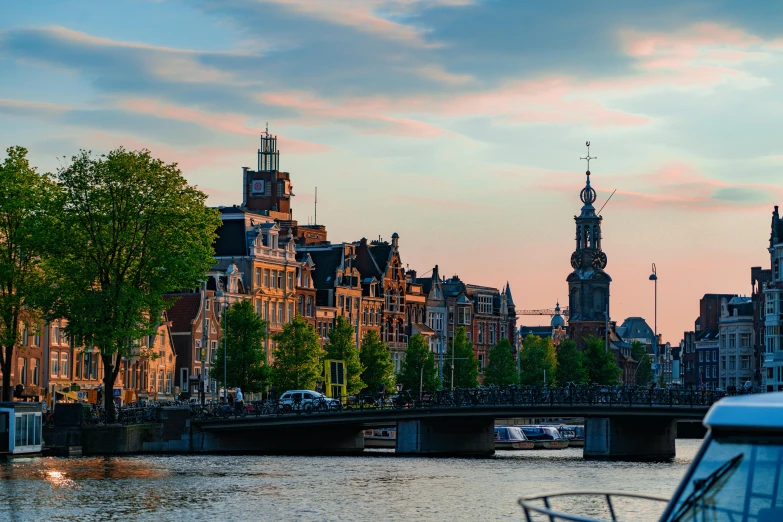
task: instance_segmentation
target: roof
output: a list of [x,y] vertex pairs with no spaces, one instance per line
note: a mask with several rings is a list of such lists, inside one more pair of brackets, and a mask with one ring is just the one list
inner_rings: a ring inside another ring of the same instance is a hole
[[696,341],[708,341],[717,340],[719,335],[719,329],[715,328],[706,329],[697,333]]
[[704,419],[704,425],[711,429],[721,429],[737,428],[757,430],[774,430],[783,432],[783,392],[756,394],[723,398],[713,405]]
[[641,317],[630,317],[625,319],[625,320],[621,326],[626,328],[626,333],[623,337],[628,339],[643,338],[654,339],[655,335],[651,327],[646,322],[646,320]]
[[507,304],[510,308],[511,307],[515,306],[508,281],[506,286],[505,291],[507,298]]
[[245,225],[244,220],[223,220],[216,232],[218,236],[214,242],[215,255],[219,257],[224,256],[247,256],[247,243]]
[[336,271],[342,262],[343,256],[343,246],[338,244],[338,248],[334,248],[314,250],[308,250],[315,267],[313,274],[313,282],[316,289],[321,289],[334,288]]
[[167,301],[177,299],[167,311],[168,319],[172,322],[171,331],[176,332],[191,332],[192,322],[197,318],[201,303],[201,295],[196,293],[191,294],[184,294],[176,296],[167,297]]

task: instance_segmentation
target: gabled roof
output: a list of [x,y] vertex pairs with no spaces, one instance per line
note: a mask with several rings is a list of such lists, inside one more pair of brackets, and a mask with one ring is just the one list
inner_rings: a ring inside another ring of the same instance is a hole
[[221,257],[235,256],[240,257],[247,255],[247,243],[245,225],[244,220],[239,219],[235,220],[223,220],[216,232],[218,236],[215,241],[214,246],[216,256]]
[[655,335],[652,329],[642,317],[629,317],[622,323],[621,328],[625,328],[626,332],[623,339],[632,339],[643,338],[654,339]]
[[315,265],[315,269],[313,273],[313,282],[316,289],[327,289],[334,288],[336,271],[343,261],[343,246],[338,244],[338,248],[320,249],[316,249],[308,251],[312,260]]
[[176,332],[191,332],[192,322],[197,319],[201,303],[201,294],[193,293],[167,297],[167,301],[177,300],[167,309],[167,315],[172,324],[171,331]]

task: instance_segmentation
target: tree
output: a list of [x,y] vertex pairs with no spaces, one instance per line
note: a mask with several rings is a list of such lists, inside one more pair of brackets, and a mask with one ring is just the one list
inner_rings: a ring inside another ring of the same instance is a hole
[[46,311],[49,319],[61,317],[68,320],[66,330],[79,345],[98,347],[103,364],[104,401],[107,417],[113,421],[115,414],[112,391],[123,357],[129,357],[135,341],[156,332],[156,327],[165,306],[164,294],[198,286],[213,263],[215,232],[221,222],[217,211],[206,207],[206,194],[188,185],[176,164],[168,164],[152,157],[148,150],[129,151],[119,148],[97,158],[82,150],[57,176],[61,196],[52,207],[50,226],[57,240],[48,242],[46,271],[54,280]]
[[48,229],[40,225],[48,203],[55,197],[56,187],[49,174],[39,174],[34,167],[30,166],[25,148],[16,146],[7,148],[7,156],[0,166],[0,368],[2,372],[2,401],[12,401],[12,392],[10,378],[13,365],[15,348],[20,339],[21,326],[37,323],[38,313],[35,306],[42,293],[42,276],[39,244],[44,237],[49,238]]
[[635,384],[638,386],[649,386],[653,379],[652,366],[652,360],[644,346],[641,342],[637,341],[632,342],[631,356],[638,364],[635,377]]
[[519,356],[520,374],[520,383],[526,385],[541,386],[545,383],[550,384],[556,382],[556,378],[557,360],[553,343],[551,338],[543,338],[530,334],[523,341]]
[[657,381],[657,385],[660,389],[664,389],[667,387],[667,383],[666,379],[665,374],[661,371],[658,376]]
[[409,338],[408,346],[405,352],[405,359],[403,363],[401,372],[397,379],[403,385],[404,389],[409,390],[413,393],[418,393],[420,386],[425,391],[435,391],[438,387],[438,381],[437,368],[433,354],[429,349],[426,339],[420,334],[415,334]]
[[606,349],[605,341],[589,335],[586,340],[586,347],[584,354],[589,380],[591,383],[603,385],[614,385],[619,383],[619,378],[622,372],[616,362],[614,354],[609,350]]
[[517,383],[517,374],[516,367],[513,355],[511,351],[512,347],[510,341],[504,338],[490,350],[488,364],[484,376],[484,384],[488,385],[507,386]]
[[323,353],[319,342],[319,338],[313,326],[297,315],[292,321],[284,326],[282,332],[272,338],[278,343],[274,353],[272,380],[279,394],[294,389],[314,389],[317,381],[323,373],[320,359]]
[[362,380],[365,384],[367,392],[376,393],[380,391],[382,384],[385,384],[385,389],[391,391],[395,386],[394,365],[390,353],[386,345],[382,342],[378,333],[374,329],[367,332],[362,340],[361,350],[359,353],[360,361],[364,369],[362,375]]
[[460,326],[456,331],[454,341],[448,346],[443,363],[443,373],[444,387],[451,388],[452,370],[452,356],[454,359],[454,387],[459,388],[473,388],[478,387],[478,363],[472,348],[472,344],[467,340],[465,328]]
[[588,374],[584,358],[584,354],[578,350],[575,343],[570,339],[566,339],[561,342],[557,348],[557,367],[556,376],[557,382],[563,385],[570,383],[579,384],[587,382],[588,378]]
[[[256,314],[251,300],[241,300],[236,302],[229,308],[225,312],[223,336],[224,342],[220,343],[210,370],[210,378],[222,382],[225,390],[230,386],[239,387],[245,392],[257,393],[265,390],[270,378],[270,370],[266,363],[265,344],[267,323]],[[224,357],[226,363],[224,376]]]
[[359,352],[355,343],[355,331],[353,325],[343,317],[339,316],[334,327],[329,332],[329,342],[325,347],[325,359],[343,360],[345,364],[345,369],[347,376],[347,387],[346,391],[348,395],[354,395],[360,392],[366,385],[362,379],[362,375],[364,368],[359,357]]

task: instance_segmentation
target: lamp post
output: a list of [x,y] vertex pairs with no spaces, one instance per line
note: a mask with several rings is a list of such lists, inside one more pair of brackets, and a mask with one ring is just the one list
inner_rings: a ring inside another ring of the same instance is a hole
[[659,366],[658,357],[658,348],[657,325],[657,279],[658,281],[656,266],[654,262],[652,265],[652,273],[648,279],[654,282],[654,342],[653,346],[654,352],[655,372],[654,372],[656,381],[658,377]]
[[224,390],[223,397],[221,402],[226,403],[227,401],[227,363],[226,340],[226,313],[228,305],[228,297],[219,288],[216,293],[216,302],[219,298],[221,304],[222,326],[222,331],[223,357],[224,379],[222,383]]
[[207,300],[207,282],[205,278],[202,282],[202,290],[203,294],[202,305],[202,313],[204,313],[202,331],[202,339],[200,355],[201,369],[199,381],[199,392],[200,402],[202,406],[205,404],[205,362],[206,346],[208,342],[208,321],[209,321],[206,308]]

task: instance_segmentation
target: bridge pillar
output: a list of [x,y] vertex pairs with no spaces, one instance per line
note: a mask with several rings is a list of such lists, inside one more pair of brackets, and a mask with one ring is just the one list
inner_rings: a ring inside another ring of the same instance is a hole
[[653,461],[670,460],[675,457],[675,442],[677,431],[677,421],[672,419],[653,417],[642,417],[631,416],[620,418],[615,417],[607,418],[585,418],[585,439],[584,458],[638,461]]
[[397,422],[396,454],[405,454],[433,456],[450,456],[479,457],[490,456],[494,454],[494,420],[481,418],[467,418],[465,419],[436,419],[402,420]]

